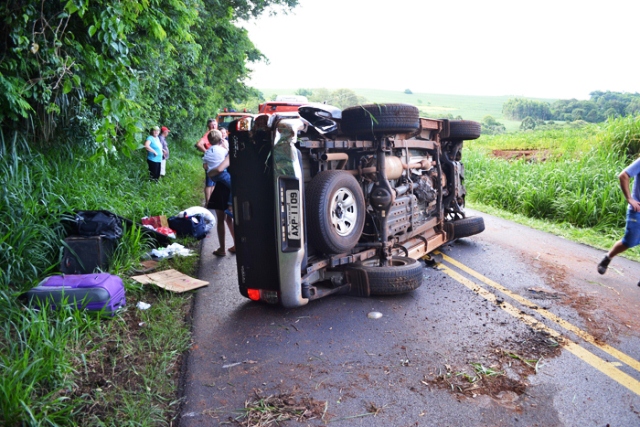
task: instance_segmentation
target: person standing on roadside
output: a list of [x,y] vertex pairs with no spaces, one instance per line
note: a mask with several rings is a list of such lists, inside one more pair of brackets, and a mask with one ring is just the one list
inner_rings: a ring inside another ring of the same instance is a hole
[[[638,158],[623,170],[619,175],[620,187],[628,204],[625,233],[622,239],[616,242],[599,263],[597,269],[599,274],[605,274],[612,258],[630,248],[637,246],[640,242],[640,186],[639,182],[640,174],[640,158]],[[630,192],[630,178],[634,179],[633,185]],[[637,285],[640,286],[640,281]]]
[[166,172],[166,162],[169,157],[169,152],[168,145],[166,139],[170,130],[166,127],[162,125],[161,131],[158,137],[162,145],[162,149],[163,155],[162,159],[161,164],[160,176],[165,176]]
[[[233,225],[233,219],[225,213],[230,198],[231,190],[224,185],[216,185],[209,200],[207,208],[215,211],[217,220],[216,225],[216,229],[220,246],[212,253],[219,257],[225,256],[227,251],[233,254],[236,254],[235,243],[235,237]],[[224,160],[215,168],[207,173],[212,177],[223,172],[230,165],[229,156],[226,156]],[[229,231],[233,241],[232,246],[225,250],[226,246],[225,223]]]
[[162,156],[162,145],[158,137],[160,130],[159,126],[155,126],[150,129],[150,135],[145,139],[144,147],[147,152],[147,161],[151,180],[156,181],[159,179],[160,175]]
[[[208,136],[210,132],[218,127],[216,120],[210,117],[207,122],[207,130],[203,136],[195,145],[197,149],[204,153],[211,147],[211,145],[208,140]],[[206,207],[215,185],[215,182],[207,175],[205,169],[205,182],[204,193],[205,199],[204,206]]]

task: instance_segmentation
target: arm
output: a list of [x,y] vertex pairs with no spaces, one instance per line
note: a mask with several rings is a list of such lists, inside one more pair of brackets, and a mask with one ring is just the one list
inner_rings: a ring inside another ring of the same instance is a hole
[[206,148],[205,144],[207,143],[207,137],[209,133],[208,130],[204,135],[195,145],[196,148],[204,153],[205,151],[206,153]]
[[158,154],[156,152],[150,145],[150,140],[146,139],[148,140],[145,140],[144,146],[146,150],[147,151],[154,154],[154,156]]
[[[230,163],[228,155],[218,166],[207,173],[210,178],[212,178],[217,175],[219,174],[226,169],[229,165]],[[205,168],[206,170],[206,166],[205,164]]]
[[630,188],[630,178],[626,171],[622,171],[619,175],[620,186],[625,198],[634,211],[640,211],[640,202],[636,201],[631,195]]

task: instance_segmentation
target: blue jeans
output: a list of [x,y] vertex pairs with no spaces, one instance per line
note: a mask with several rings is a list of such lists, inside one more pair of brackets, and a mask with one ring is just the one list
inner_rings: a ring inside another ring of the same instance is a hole
[[626,247],[631,248],[637,246],[640,242],[640,212],[633,211],[630,207],[627,212],[625,233],[622,242]]

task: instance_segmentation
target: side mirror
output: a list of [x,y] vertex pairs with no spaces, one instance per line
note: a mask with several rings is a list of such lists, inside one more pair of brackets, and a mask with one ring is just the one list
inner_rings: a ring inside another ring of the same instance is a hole
[[298,109],[300,116],[304,121],[312,126],[319,132],[323,134],[329,133],[334,131],[338,128],[336,120],[341,119],[341,111],[335,107],[324,105],[315,105],[311,106],[303,106]]

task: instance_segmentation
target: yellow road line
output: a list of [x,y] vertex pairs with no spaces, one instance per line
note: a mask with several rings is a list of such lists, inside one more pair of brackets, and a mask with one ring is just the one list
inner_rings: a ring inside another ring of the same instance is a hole
[[[640,396],[640,382],[629,375],[618,369],[610,363],[593,354],[576,343],[566,338],[563,338],[564,346],[569,352],[604,374],[625,387],[634,393]],[[448,275],[471,290],[499,307],[506,312],[519,319],[533,328],[544,331],[553,337],[560,338],[561,336],[558,332],[544,325],[531,316],[523,313],[516,307],[506,302],[498,303],[496,295],[458,273],[448,267],[441,264],[439,268]]]
[[[604,343],[600,343],[592,335],[543,308],[537,307],[537,304],[515,293],[486,277],[444,254],[440,254],[444,257],[444,260],[486,284],[507,295],[516,301],[524,305],[533,309],[542,316],[552,321],[565,329],[574,333],[581,338],[636,370],[640,373],[640,362],[626,354]],[[531,308],[534,306],[538,308]]]

